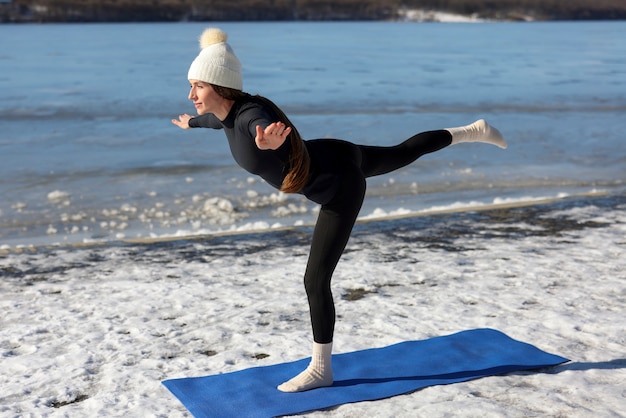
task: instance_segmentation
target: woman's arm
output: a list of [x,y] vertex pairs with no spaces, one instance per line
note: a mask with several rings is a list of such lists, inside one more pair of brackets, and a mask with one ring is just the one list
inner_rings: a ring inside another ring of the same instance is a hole
[[193,117],[188,114],[181,114],[183,115],[179,115],[178,119],[173,119],[171,120],[173,124],[181,128],[182,129],[188,129],[190,128],[189,124],[189,120]]
[[179,115],[178,119],[172,119],[172,123],[182,129],[197,128],[204,128],[221,129],[223,128],[219,120],[211,113],[208,113],[193,117],[193,116],[186,114]]
[[258,148],[262,150],[276,150],[282,145],[291,131],[291,127],[287,127],[283,122],[275,122],[270,124],[264,129],[260,125],[256,125],[256,134],[255,141]]

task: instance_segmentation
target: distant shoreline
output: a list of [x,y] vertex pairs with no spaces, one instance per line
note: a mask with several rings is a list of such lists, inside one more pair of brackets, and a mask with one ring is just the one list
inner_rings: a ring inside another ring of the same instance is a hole
[[522,5],[506,2],[499,4],[497,9],[492,5],[480,1],[448,2],[437,8],[438,1],[421,1],[419,7],[410,5],[410,1],[399,3],[395,1],[355,0],[343,0],[330,3],[302,1],[296,4],[291,2],[276,2],[271,5],[254,3],[247,6],[245,1],[235,4],[227,2],[211,2],[207,5],[196,3],[191,5],[175,0],[162,0],[158,3],[139,0],[117,1],[84,1],[60,0],[45,2],[34,0],[0,0],[0,23],[111,23],[154,22],[191,22],[214,21],[230,22],[277,21],[389,21],[412,22],[441,22],[446,23],[461,22],[516,21],[522,22],[539,21],[626,20],[626,5],[617,0],[600,5],[591,0],[579,0],[563,5],[552,5],[528,0]]

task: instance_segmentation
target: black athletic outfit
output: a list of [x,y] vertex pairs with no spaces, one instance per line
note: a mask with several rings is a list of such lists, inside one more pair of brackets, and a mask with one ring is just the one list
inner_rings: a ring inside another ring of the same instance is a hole
[[[441,149],[451,144],[452,137],[448,131],[439,130],[417,134],[398,145],[389,147],[363,146],[340,140],[330,139],[309,140],[305,142],[311,161],[310,179],[300,193],[321,206],[313,237],[304,279],[305,288],[309,302],[314,341],[321,344],[333,342],[335,311],[330,285],[332,275],[346,245],[359,212],[365,195],[367,177],[388,173],[411,163],[421,156]],[[259,150],[255,142],[256,126],[265,127],[280,120],[273,110],[255,97],[248,95],[235,102],[226,119],[221,121],[211,113],[193,118],[189,122],[190,127],[224,129],[234,158],[239,165],[249,172],[260,176],[279,190],[283,180],[289,169],[290,142],[288,138],[277,150]]]

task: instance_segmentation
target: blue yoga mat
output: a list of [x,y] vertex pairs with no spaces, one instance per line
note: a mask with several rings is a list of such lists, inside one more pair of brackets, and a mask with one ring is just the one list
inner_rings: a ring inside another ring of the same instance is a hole
[[570,360],[547,353],[529,344],[514,340],[501,332],[490,329],[476,329],[420,341],[408,341],[385,347],[333,355],[334,386],[297,393],[283,393],[275,389],[278,385],[294,376],[307,367],[310,359],[304,359],[293,362],[247,369],[240,371],[211,376],[168,380],[163,383],[195,417],[270,417],[302,413],[348,403],[386,398],[414,391],[428,386],[448,384],[516,371],[535,369],[561,364]]

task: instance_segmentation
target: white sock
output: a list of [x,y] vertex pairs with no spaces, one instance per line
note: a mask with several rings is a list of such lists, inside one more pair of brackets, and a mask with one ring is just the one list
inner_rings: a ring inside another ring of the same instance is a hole
[[285,392],[299,392],[333,385],[332,358],[332,343],[324,344],[314,343],[313,348],[313,354],[309,366],[302,372],[290,380],[278,386],[278,390]]
[[471,124],[462,127],[450,128],[444,129],[452,133],[452,144],[455,144],[465,142],[479,142],[492,144],[502,148],[507,148],[507,144],[506,141],[500,132],[495,128],[490,126],[483,118]]

